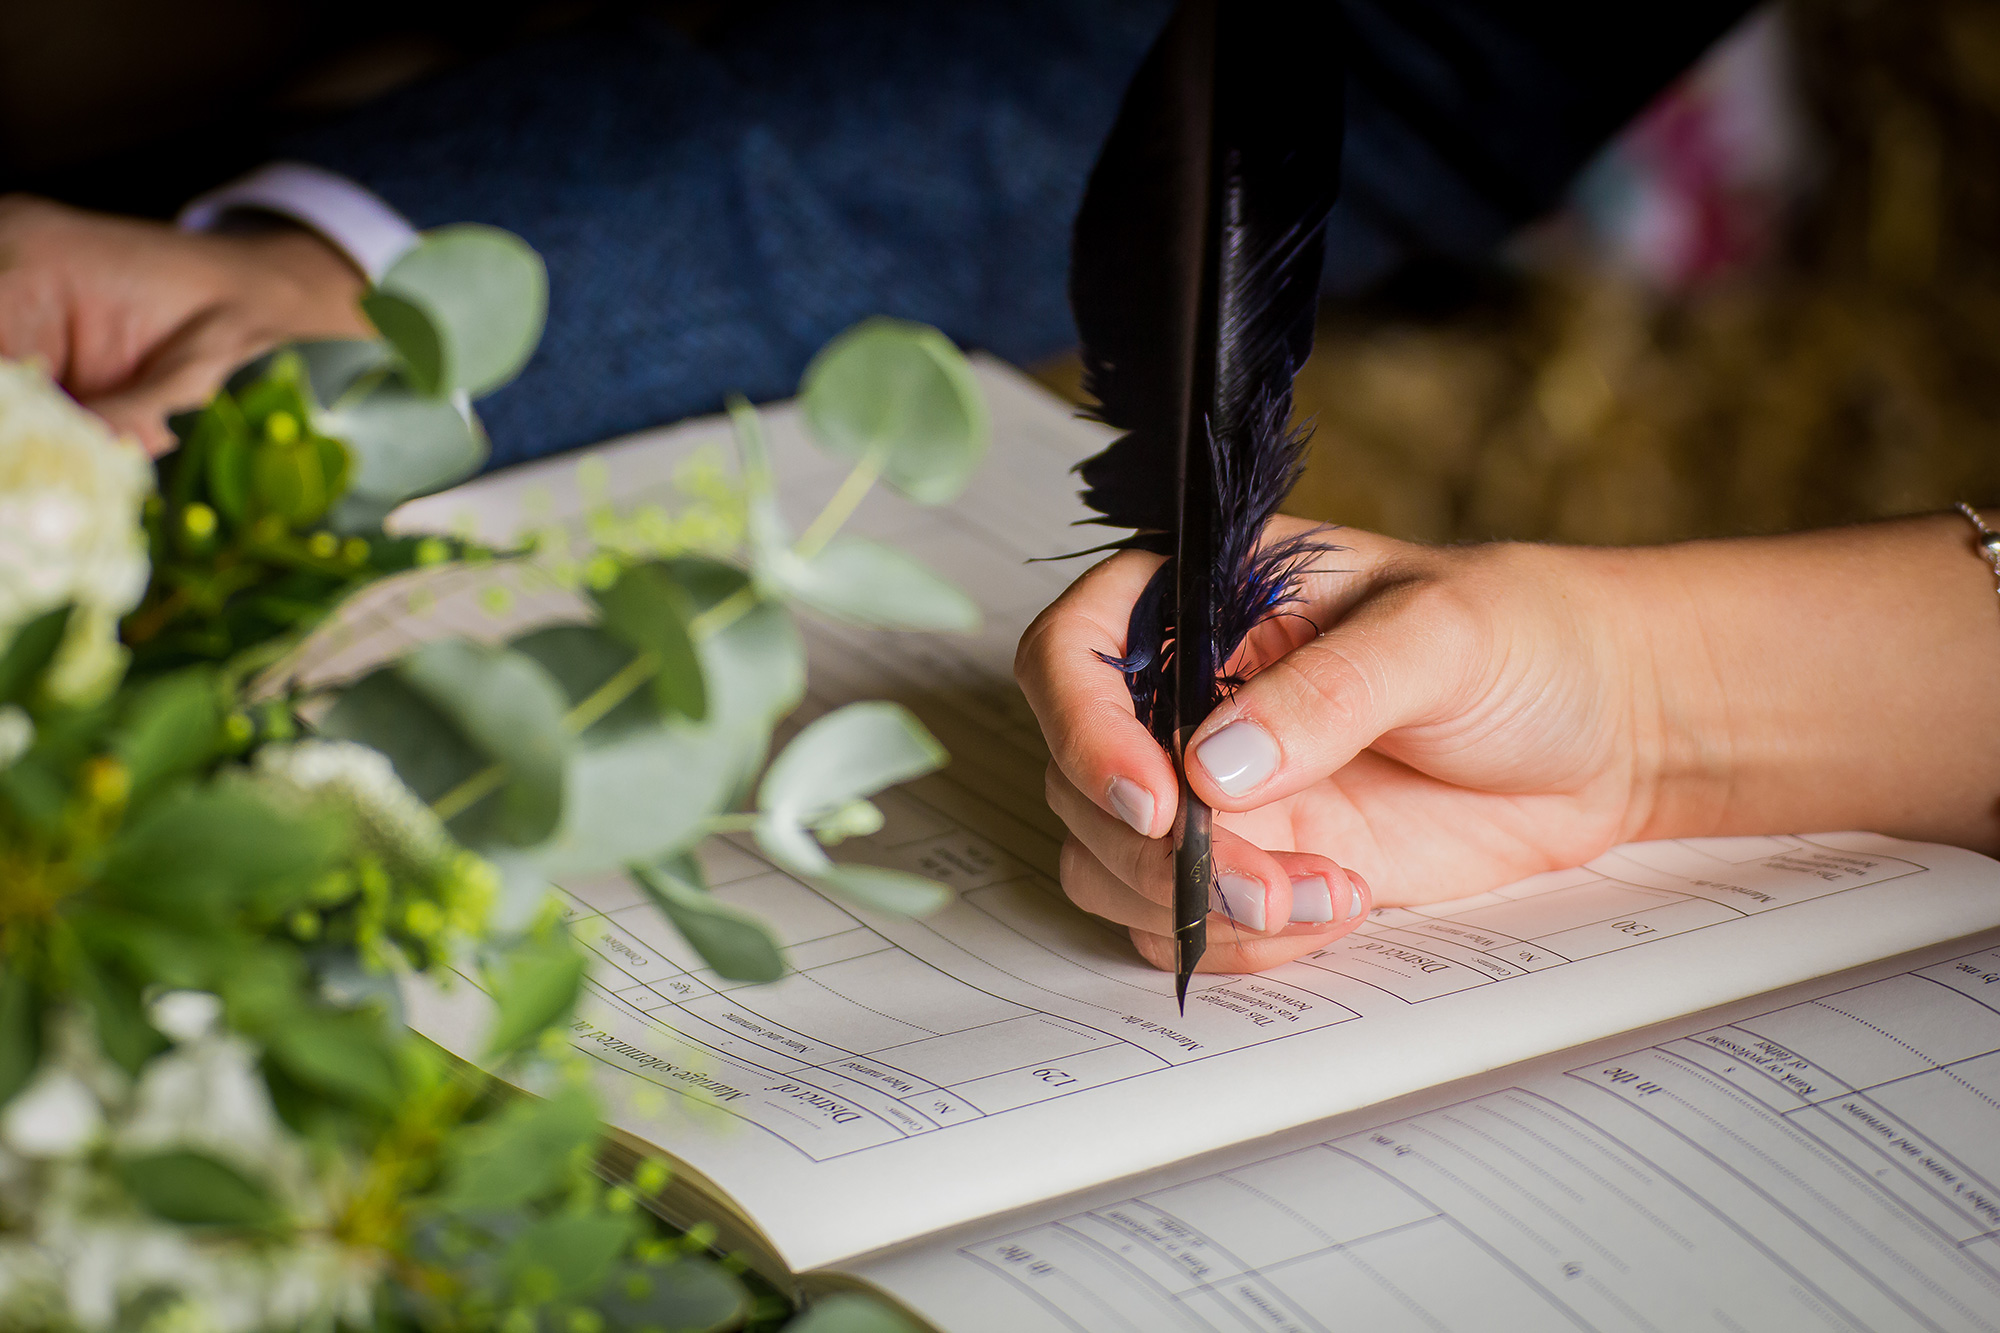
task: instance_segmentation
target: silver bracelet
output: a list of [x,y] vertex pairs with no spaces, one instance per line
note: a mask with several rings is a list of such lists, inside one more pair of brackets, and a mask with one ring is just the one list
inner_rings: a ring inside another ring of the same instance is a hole
[[2000,533],[1989,527],[1969,504],[1961,501],[1954,506],[1975,528],[1977,535],[1975,550],[1993,567],[1996,577],[1996,593],[2000,593]]

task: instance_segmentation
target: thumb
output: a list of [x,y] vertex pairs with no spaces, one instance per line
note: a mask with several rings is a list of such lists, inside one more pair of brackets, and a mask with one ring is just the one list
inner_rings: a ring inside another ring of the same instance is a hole
[[257,353],[258,348],[248,345],[218,317],[198,315],[153,349],[129,379],[109,391],[81,401],[83,405],[103,418],[116,432],[136,437],[149,454],[157,456],[172,448],[174,439],[165,422],[171,414],[204,406],[238,365]]
[[1189,784],[1215,809],[1247,811],[1298,791],[1337,771],[1388,731],[1452,717],[1477,691],[1481,659],[1473,619],[1457,597],[1430,580],[1415,580],[1377,591],[1333,628],[1286,654],[1258,673],[1215,709],[1190,738]]

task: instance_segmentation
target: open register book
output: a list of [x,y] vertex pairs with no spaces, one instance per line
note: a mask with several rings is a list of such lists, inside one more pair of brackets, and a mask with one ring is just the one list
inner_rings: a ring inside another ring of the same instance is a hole
[[[1008,672],[1017,633],[1077,570],[1026,561],[1075,548],[1072,466],[1102,435],[1011,370],[979,365],[995,414],[994,455],[961,502],[938,511],[875,496],[858,525],[923,557],[984,604],[987,628],[960,639],[808,626],[814,713],[852,698],[891,697],[913,708],[953,752],[949,769],[885,799],[888,824],[854,858],[921,871],[956,888],[955,904],[928,920],[887,919],[811,891],[738,842],[718,841],[702,857],[717,893],[775,923],[795,971],[766,987],[723,982],[620,877],[561,885],[577,937],[598,959],[574,1039],[597,1063],[617,1131],[682,1163],[683,1208],[721,1213],[770,1270],[812,1283],[869,1282],[945,1330],[1392,1329],[2000,1329],[2000,936],[1964,938],[2000,924],[2000,866],[1967,852],[1856,833],[1658,843],[1621,848],[1585,866],[1427,909],[1386,909],[1329,950],[1260,975],[1197,977],[1185,1014],[1120,933],[1069,908],[1053,884],[1060,829],[1041,800],[1045,751]],[[577,509],[576,461],[554,460],[422,501],[424,522],[470,523],[496,539]],[[448,588],[423,616],[390,599],[361,615],[324,669],[340,670],[442,629],[495,630]],[[641,500],[693,447],[725,438],[720,424],[693,423],[601,449],[612,495]],[[786,502],[808,514],[839,479],[777,409],[768,414]],[[470,985],[409,998],[413,1023],[446,1046],[472,1053],[483,999]]]

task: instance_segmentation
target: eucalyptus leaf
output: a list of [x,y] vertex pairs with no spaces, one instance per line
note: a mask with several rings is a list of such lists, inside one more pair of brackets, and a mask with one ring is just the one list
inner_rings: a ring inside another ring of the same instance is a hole
[[66,604],[27,620],[16,632],[12,641],[0,655],[0,703],[17,701],[27,696],[60,648],[73,607]]
[[[353,402],[318,413],[313,423],[314,430],[344,442],[354,459],[348,495],[370,511],[440,489],[475,473],[489,454],[484,431],[468,409],[450,400],[424,396],[390,378]],[[344,503],[336,513],[336,522],[350,531],[354,509]]]
[[559,1299],[592,1293],[600,1286],[634,1232],[634,1220],[630,1215],[562,1213],[538,1219],[522,1230],[510,1243],[505,1266],[520,1279],[534,1273],[534,1291],[550,1293]]
[[[468,224],[434,229],[390,267],[368,299],[372,316],[432,393],[463,392],[480,397],[512,379],[525,364],[540,339],[547,308],[547,274],[541,258],[521,239],[497,228]],[[427,327],[435,352],[423,348],[424,334],[409,333],[407,345],[393,330],[408,332],[420,323]],[[383,327],[376,308],[386,311],[390,327]]]
[[679,1330],[685,1333],[713,1333],[738,1327],[751,1308],[749,1298],[741,1282],[705,1257],[685,1257],[658,1264],[621,1264],[611,1272],[595,1302],[613,1328],[635,1330],[651,1328]]
[[[762,757],[762,739],[716,715],[701,725],[663,714],[653,691],[640,688],[577,736],[567,759],[565,812],[557,829],[531,856],[546,877],[588,874],[666,855],[700,839],[708,816],[728,806],[740,774]],[[563,625],[538,630],[515,641],[513,649],[542,663],[573,708],[623,671],[637,655],[633,647],[594,626]]]
[[499,1008],[485,1047],[489,1060],[510,1055],[539,1037],[542,1032],[571,1013],[581,989],[585,973],[585,959],[566,937],[556,937],[518,947],[494,973],[493,990]]
[[355,339],[351,340],[325,340],[296,344],[294,348],[306,373],[313,397],[323,407],[334,407],[366,376],[378,375],[390,367],[393,359],[389,349],[379,341]]
[[650,563],[627,568],[610,588],[592,594],[600,607],[604,627],[631,646],[651,654],[657,666],[651,682],[660,707],[699,722],[707,716],[707,693],[696,646],[691,636],[692,602],[673,579],[668,566]]
[[140,1205],[161,1219],[182,1224],[243,1228],[268,1228],[280,1222],[282,1214],[269,1190],[234,1167],[206,1154],[185,1150],[175,1150],[119,1159],[114,1168],[118,1180]]
[[758,803],[761,810],[799,824],[811,824],[817,817],[889,786],[940,768],[948,758],[944,749],[910,711],[891,702],[866,702],[847,705],[814,721],[799,733],[770,766],[759,789]]
[[981,615],[976,604],[964,593],[903,552],[866,539],[840,535],[809,560],[787,553],[772,563],[772,572],[785,591],[813,608],[840,619],[875,628],[966,632],[978,629]]
[[710,726],[668,722],[625,734],[616,740],[574,748],[567,765],[568,790],[563,819],[550,838],[532,851],[537,864],[552,878],[587,874],[672,853],[691,845],[703,835],[708,817],[728,807],[739,775],[755,762],[742,735]]
[[964,357],[941,332],[926,325],[880,317],[865,320],[834,339],[810,363],[801,382],[800,397],[808,430],[832,453],[854,461],[878,457],[885,481],[921,504],[940,504],[959,496],[985,455],[990,439],[990,420],[984,399]]
[[461,732],[447,715],[411,685],[391,666],[377,670],[347,688],[318,724],[322,735],[363,743],[387,755],[402,782],[426,802],[433,802],[486,767],[490,758]]
[[448,395],[446,335],[425,305],[388,290],[371,290],[360,299],[361,310],[400,359],[402,374],[412,389],[428,398]]
[[464,1128],[446,1144],[445,1183],[438,1202],[457,1211],[478,1213],[518,1207],[560,1186],[573,1162],[596,1142],[599,1132],[596,1101],[584,1087],[569,1084],[547,1099],[524,1097],[509,1103],[493,1116]]
[[818,882],[864,906],[899,915],[922,916],[939,910],[951,901],[951,891],[944,886],[920,876],[896,870],[860,864],[839,863],[816,877]]
[[555,830],[563,812],[564,770],[571,744],[563,719],[568,705],[561,688],[537,662],[515,651],[458,640],[440,640],[419,647],[396,667],[401,679],[443,712],[467,739],[507,771],[490,828],[501,840],[523,847],[539,843]]
[[841,1292],[816,1301],[798,1317],[785,1325],[786,1333],[919,1333],[919,1328],[897,1312],[871,1297],[857,1293]]
[[691,857],[672,858],[656,867],[635,864],[630,871],[655,906],[669,918],[707,963],[725,979],[768,983],[779,979],[787,971],[783,954],[768,928],[754,916],[714,898],[702,884],[700,870]]

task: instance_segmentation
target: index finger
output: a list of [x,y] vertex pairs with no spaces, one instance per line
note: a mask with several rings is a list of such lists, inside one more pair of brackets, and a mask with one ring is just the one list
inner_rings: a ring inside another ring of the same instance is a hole
[[1129,613],[1162,557],[1130,550],[1110,557],[1086,572],[1027,628],[1016,653],[1015,676],[1037,717],[1056,764],[1080,792],[1145,837],[1162,837],[1172,828],[1177,808],[1178,778],[1168,755],[1137,718],[1122,672],[1103,658],[1124,655]]

